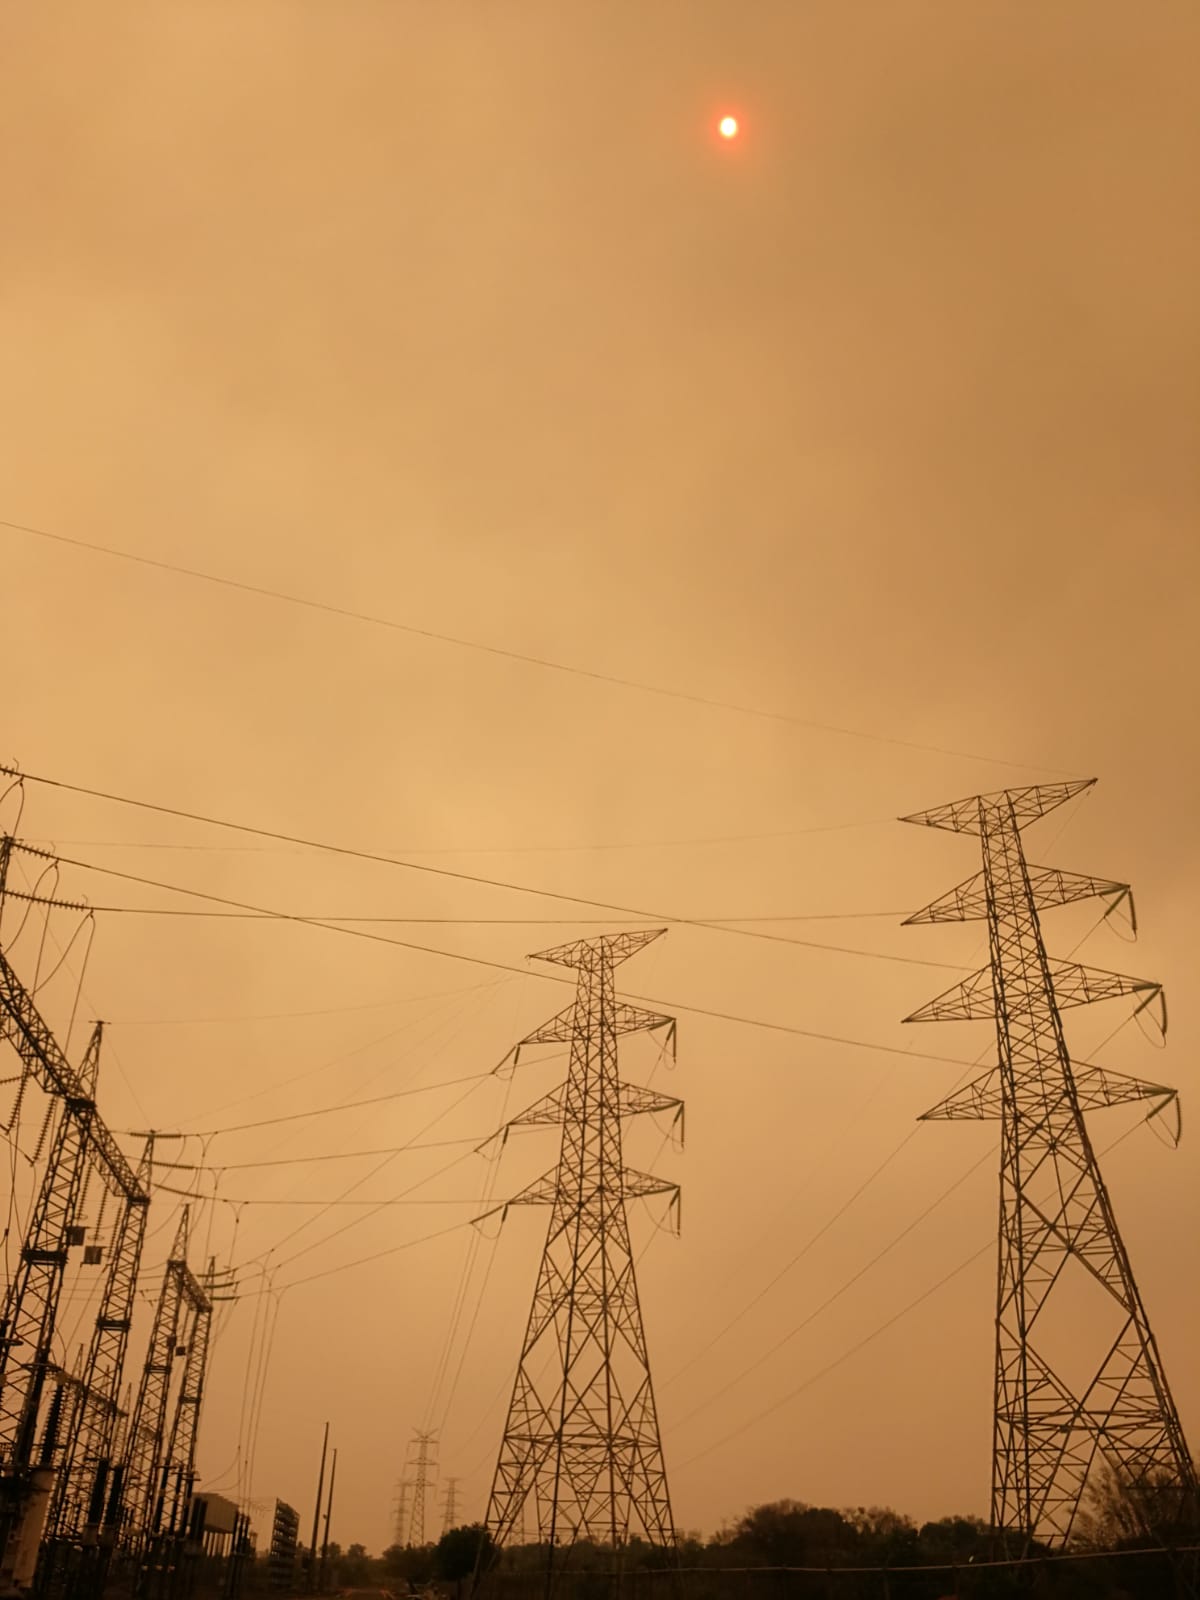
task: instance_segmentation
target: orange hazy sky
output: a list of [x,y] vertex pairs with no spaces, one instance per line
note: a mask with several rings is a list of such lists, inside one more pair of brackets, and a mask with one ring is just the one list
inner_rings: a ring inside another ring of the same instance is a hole
[[[1091,904],[1046,916],[1050,949],[1165,982],[1172,1016],[1165,1056],[1115,1001],[1069,1019],[1078,1053],[1197,1092],[1197,460],[1200,239],[1195,227],[1200,18],[1193,4],[716,3],[235,3],[78,6],[17,0],[0,10],[0,519],[404,625],[400,630],[297,606],[0,526],[7,600],[0,752],[36,774],[507,882],[507,890],[310,851],[30,785],[20,831],[79,860],[307,916],[450,919],[374,930],[518,972],[296,925],[100,912],[71,1048],[94,1015],[110,1020],[100,1097],[111,1126],[212,1133],[171,1147],[221,1199],[197,1210],[196,1250],[239,1265],[243,1298],[221,1312],[199,1452],[203,1484],[310,1514],[323,1420],[340,1450],[334,1537],[384,1548],[411,1431],[434,1426],[464,1516],[482,1516],[545,1220],[527,1209],[476,1237],[467,1220],[553,1163],[553,1135],[525,1132],[495,1158],[471,1147],[557,1080],[561,1060],[476,1080],[564,998],[523,956],[574,934],[624,924],[529,888],[691,920],[767,917],[776,941],[680,925],[623,970],[629,990],[680,1009],[678,1069],[634,1043],[624,1067],[687,1098],[687,1150],[635,1128],[627,1154],[684,1184],[681,1238],[644,1202],[632,1217],[677,1524],[710,1530],[766,1498],[894,1506],[921,1518],[988,1508],[993,1260],[989,1252],[936,1289],[995,1229],[994,1127],[914,1123],[990,1046],[986,1023],[904,1029],[898,1020],[985,958],[979,927],[901,929],[901,918],[974,870],[973,841],[898,826],[897,814],[1001,785],[1096,773],[1102,784],[1029,834],[1031,858],[1134,883],[1141,940],[1129,950]],[[1173,1151],[1127,1107],[1094,1121],[1108,1179],[1186,1428],[1200,1429],[1196,1144]],[[73,867],[61,886],[99,906],[180,908],[203,903]],[[224,1129],[417,1086],[429,1093],[263,1129]],[[87,1331],[92,1279],[69,1289],[63,1348]],[[165,1259],[177,1196],[155,1202],[148,1265]],[[432,638],[445,635],[596,673],[565,672]],[[65,1033],[74,988],[65,971],[44,998]],[[808,1245],[888,1156],[870,1188]]]

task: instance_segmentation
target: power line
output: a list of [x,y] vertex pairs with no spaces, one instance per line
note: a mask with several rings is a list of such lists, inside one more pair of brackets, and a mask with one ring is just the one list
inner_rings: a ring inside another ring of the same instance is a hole
[[309,1199],[290,1197],[231,1197],[218,1194],[206,1194],[193,1190],[184,1190],[165,1184],[155,1183],[156,1190],[191,1200],[210,1202],[234,1207],[253,1206],[288,1206],[329,1208],[334,1206],[371,1207],[452,1205],[480,1207],[489,1203],[490,1196],[477,1196],[461,1198],[412,1199],[394,1198],[380,1201],[371,1199],[328,1199],[324,1197]]
[[[332,913],[307,913],[301,920],[361,924],[479,926],[612,926],[613,917],[490,917],[386,915],[348,915]],[[907,914],[903,909],[875,912],[780,914],[741,916],[717,916],[684,920],[699,927],[713,927],[722,932],[723,925],[762,924],[899,918]],[[275,920],[274,915],[239,911],[207,911],[195,909],[93,904],[89,903],[83,908],[92,913],[267,921]],[[649,922],[674,922],[682,920],[651,913],[637,913],[637,919]],[[869,951],[845,950],[845,953],[899,960],[903,957]],[[927,962],[921,964],[951,966],[956,970],[965,970],[956,964]],[[816,943],[813,948],[840,950],[837,946]],[[11,899],[31,898],[10,890]],[[35,900],[39,904],[60,904],[47,900]],[[733,925],[726,931],[737,931]]]
[[780,1409],[851,1358],[914,1310],[993,1248],[994,1241],[990,1240],[856,1343],[846,1349],[822,1368],[714,1442],[695,1452],[678,1465],[682,1468],[720,1448],[756,1425],[768,1416],[777,1414]]
[[[782,1407],[842,1365],[922,1304],[978,1260],[995,1248],[996,1240],[990,1237],[979,1248],[856,1343],[843,1351],[831,1362],[717,1440],[695,1452],[678,1465],[682,1468],[720,1448],[768,1417],[777,1414]],[[1108,1155],[1149,1119],[1142,1119],[1125,1130],[1100,1154]]]
[[[651,840],[589,842],[578,844],[529,844],[513,846],[406,847],[393,853],[408,855],[481,855],[580,854],[615,851],[678,848],[767,841],[894,824],[896,818],[889,816],[830,824],[817,824],[796,828],[768,830],[750,833],[668,838]],[[269,852],[265,846],[135,840],[48,839],[35,837],[32,842],[47,844],[54,842],[75,846],[160,850],[182,852],[270,853],[289,853],[284,851]],[[298,847],[290,853],[302,853]]]
[[[582,906],[624,917],[725,932],[736,936],[881,958],[904,964],[954,966],[946,963],[918,962],[918,958],[859,951],[848,947],[836,947],[750,927],[722,925],[609,902],[407,860],[357,848],[305,838],[81,786],[0,766],[0,772],[23,776],[25,780],[103,800],[343,856],[479,886]],[[178,893],[197,893],[168,883],[63,856],[25,844],[26,852],[126,881]],[[201,896],[242,912],[261,912],[253,906],[215,896]],[[307,921],[327,925],[331,920],[294,915],[286,920]]]
[[442,632],[319,601],[67,535],[2,518],[0,526],[47,541],[263,598],[420,638],[659,697],[826,733],[1011,769],[1048,773],[1059,769],[1001,759],[824,722],[628,678]]
[[994,1158],[994,1151],[989,1149],[966,1169],[914,1218],[900,1230],[860,1268],[757,1358],[716,1389],[706,1391],[704,1396],[683,1418],[677,1419],[677,1425],[682,1425],[718,1399],[755,1371],[815,1320],[865,1276],[970,1178],[982,1166]]
[[359,1258],[330,1267],[283,1285],[281,1289],[295,1288],[355,1267],[373,1262],[449,1235],[473,1224],[469,1220],[450,1225],[413,1240],[406,1241]]
[[[411,1087],[356,1101],[341,1102],[307,1111],[289,1113],[248,1123],[213,1129],[192,1131],[184,1137],[210,1140],[220,1135],[236,1133],[316,1117],[321,1117],[427,1093],[468,1083],[480,1082],[493,1075],[494,1071],[467,1075],[432,1084]],[[158,1166],[168,1165],[159,1161]]]
[[833,1212],[766,1284],[708,1339],[706,1343],[665,1379],[663,1388],[676,1381],[701,1359],[741,1322],[846,1213],[917,1135],[921,1128],[916,1123],[906,1136],[884,1157],[835,1212]]
[[396,1008],[426,1000],[471,993],[483,988],[491,987],[506,980],[491,980],[484,983],[353,1005],[270,1013],[246,1013],[177,1018],[117,1018],[112,1020],[121,1027],[140,1026],[166,1026],[223,1025],[265,1021],[293,1020]]
[[214,1164],[156,1161],[156,1168],[168,1170],[223,1173],[229,1171],[308,1164],[319,1162],[364,1158],[370,1156],[393,1156],[412,1150],[424,1150],[463,1145],[477,1146],[483,1141],[476,1135],[423,1143],[406,1143],[400,1146],[341,1152],[328,1152],[285,1158],[274,1158],[255,1161],[223,1162]]
[[[281,1267],[326,1244],[350,1229],[370,1220],[380,1206],[344,1223],[330,1234],[312,1242],[277,1264]],[[452,1159],[444,1166],[409,1185],[397,1198],[404,1198],[440,1177],[475,1154],[475,1149],[467,1149]],[[444,1108],[417,1130],[410,1142],[414,1144],[463,1103],[474,1093],[477,1085],[471,1084],[448,1106]],[[336,1199],[345,1199],[376,1176],[396,1159],[396,1154],[388,1154],[375,1166],[346,1187]],[[324,1209],[300,1223],[272,1247],[272,1254],[317,1222],[326,1213]]]
[[[520,967],[493,959],[429,946],[415,941],[397,939],[362,928],[318,921],[294,914],[253,905],[203,891],[153,880],[68,857],[60,857],[62,863],[177,893],[254,912],[280,920],[465,963],[524,977],[531,975],[544,981],[570,985],[570,980],[553,973]],[[937,1055],[799,1028],[793,1025],[737,1015],[675,1001],[666,1001],[639,995],[628,995],[630,1000],[689,1014],[806,1038],[959,1066],[969,1065],[963,1059]]]

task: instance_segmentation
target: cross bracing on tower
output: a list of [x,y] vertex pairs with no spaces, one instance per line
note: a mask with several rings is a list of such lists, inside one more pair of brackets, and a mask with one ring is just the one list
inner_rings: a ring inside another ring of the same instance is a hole
[[[906,1018],[907,1022],[995,1018],[998,1064],[924,1115],[926,1119],[997,1118],[1001,1124],[1000,1203],[994,1390],[992,1523],[1025,1546],[1035,1539],[1056,1547],[1069,1540],[1090,1476],[1102,1461],[1114,1469],[1140,1505],[1157,1507],[1153,1532],[1163,1537],[1196,1503],[1196,1476],[1161,1360],[1088,1133],[1085,1112],[1135,1101],[1166,1103],[1175,1091],[1070,1058],[1060,1012],[1108,998],[1130,997],[1139,1011],[1156,1004],[1166,1027],[1160,984],[1048,957],[1042,938],[1039,910],[1093,897],[1114,901],[1129,895],[1128,885],[1028,864],[1022,842],[1023,829],[1090,786],[1092,780],[979,794],[902,820],[979,837],[983,870],[908,919],[909,923],[987,920],[990,964]],[[1062,1338],[1064,1316],[1074,1314],[1071,1339]]]
[[[0,1042],[11,1044],[23,1067],[16,1107],[32,1081],[50,1100],[36,1158],[46,1149],[47,1161],[15,1271],[7,1288],[0,1326],[0,1585],[26,1582],[25,1568],[38,1540],[27,1535],[40,1506],[54,1515],[49,1531],[54,1534],[64,1505],[76,1516],[84,1501],[93,1501],[96,1472],[105,1470],[95,1444],[111,1437],[117,1418],[117,1398],[125,1352],[126,1326],[105,1328],[101,1342],[94,1341],[82,1374],[66,1372],[53,1351],[69,1251],[83,1243],[82,1216],[89,1175],[95,1172],[105,1189],[142,1227],[149,1194],[145,1173],[135,1173],[97,1109],[95,1092],[103,1025],[96,1025],[79,1068],[73,1066],[42,1013],[35,992],[23,983],[11,961],[12,950],[0,947]],[[47,908],[85,909],[49,894],[18,894],[8,882],[14,852],[30,849],[7,834],[0,836],[0,912],[10,896]],[[132,1250],[122,1253],[120,1285],[107,1305],[113,1322],[122,1322]],[[54,1503],[34,1493],[37,1475],[48,1478]]]
[[406,1491],[411,1492],[411,1508],[407,1525],[407,1538],[404,1542],[413,1547],[422,1547],[425,1543],[427,1498],[431,1483],[437,1472],[437,1465],[430,1453],[437,1448],[435,1432],[416,1430],[409,1447],[412,1454],[411,1475],[401,1485],[401,1505]]
[[617,1039],[628,1034],[664,1030],[673,1043],[674,1019],[615,999],[613,969],[662,934],[661,928],[588,939],[547,950],[536,958],[578,970],[574,1003],[528,1035],[517,1048],[554,1041],[570,1045],[567,1080],[509,1125],[560,1125],[562,1132],[558,1166],[507,1202],[550,1206],[549,1224],[488,1506],[486,1525],[497,1545],[512,1543],[530,1518],[552,1564],[554,1548],[584,1538],[620,1549],[634,1536],[661,1547],[673,1547],[675,1535],[626,1212],[627,1200],[656,1194],[678,1199],[678,1186],[624,1166],[621,1129],[625,1118],[647,1112],[682,1113],[679,1099],[621,1082]]

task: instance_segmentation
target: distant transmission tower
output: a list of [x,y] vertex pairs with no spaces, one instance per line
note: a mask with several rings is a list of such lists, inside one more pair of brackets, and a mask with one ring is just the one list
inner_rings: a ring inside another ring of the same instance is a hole
[[425,1520],[426,1502],[431,1470],[436,1472],[436,1464],[430,1460],[430,1449],[437,1446],[435,1433],[416,1431],[412,1442],[415,1447],[415,1458],[411,1482],[412,1502],[408,1543],[416,1548],[425,1544]]
[[443,1533],[448,1532],[456,1526],[457,1510],[458,1505],[457,1488],[460,1480],[456,1477],[447,1477],[444,1502]]
[[562,1135],[558,1166],[508,1203],[550,1205],[550,1221],[485,1521],[497,1545],[512,1541],[531,1496],[540,1540],[550,1547],[587,1537],[619,1548],[633,1535],[657,1546],[674,1546],[675,1536],[626,1216],[627,1200],[664,1193],[678,1199],[678,1186],[623,1166],[622,1119],[643,1112],[681,1111],[681,1101],[620,1081],[617,1044],[618,1036],[667,1028],[673,1044],[675,1020],[616,1000],[613,969],[661,935],[661,928],[590,939],[544,951],[536,958],[578,970],[575,1003],[525,1038],[520,1046],[560,1042],[571,1047],[567,1081],[509,1125],[560,1124]]
[[1177,1413],[1085,1124],[1085,1112],[1139,1100],[1170,1099],[1172,1090],[1069,1059],[1059,1011],[1123,994],[1140,997],[1139,1011],[1162,995],[1158,984],[1047,957],[1040,929],[1038,910],[1095,897],[1125,898],[1128,885],[1026,864],[1020,830],[1089,787],[1091,780],[1010,790],[968,798],[902,820],[980,837],[984,870],[907,920],[917,923],[986,919],[991,953],[990,965],[904,1020],[996,1019],[998,1065],[927,1113],[927,1119],[995,1118],[1001,1122],[999,1259],[996,1328],[992,1523],[1002,1533],[1059,1546],[1067,1541],[1098,1454],[1168,1525],[1193,1498],[1197,1481]]
[[393,1545],[400,1547],[405,1546],[408,1527],[408,1505],[411,1483],[405,1479],[396,1483],[397,1497],[395,1502],[394,1533]]

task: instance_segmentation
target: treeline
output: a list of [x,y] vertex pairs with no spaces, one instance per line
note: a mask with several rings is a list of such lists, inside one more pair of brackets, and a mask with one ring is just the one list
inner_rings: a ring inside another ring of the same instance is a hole
[[[949,1600],[987,1600],[1012,1594],[1055,1596],[1057,1600],[1164,1600],[1191,1593],[1197,1565],[1194,1555],[1161,1556],[1148,1548],[1159,1542],[1139,1531],[1149,1507],[1132,1507],[1128,1496],[1112,1484],[1098,1484],[1079,1523],[1079,1540],[1070,1560],[1040,1549],[1019,1569],[1003,1564],[1004,1554],[987,1523],[973,1516],[952,1516],[920,1523],[887,1507],[829,1508],[788,1500],[757,1506],[710,1538],[684,1533],[675,1553],[635,1540],[616,1552],[606,1544],[581,1541],[554,1551],[555,1592],[570,1600],[720,1600],[801,1600],[809,1594],[827,1600]],[[477,1525],[453,1529],[434,1545],[391,1548],[375,1559],[360,1545],[330,1548],[324,1584],[328,1591],[373,1586],[402,1596],[434,1587],[448,1596],[467,1593],[476,1570],[486,1577],[485,1600],[519,1600],[542,1595],[549,1552],[545,1545],[512,1545],[497,1553],[483,1529]],[[1178,1502],[1174,1503],[1176,1545],[1200,1544],[1200,1527],[1180,1526]]]

